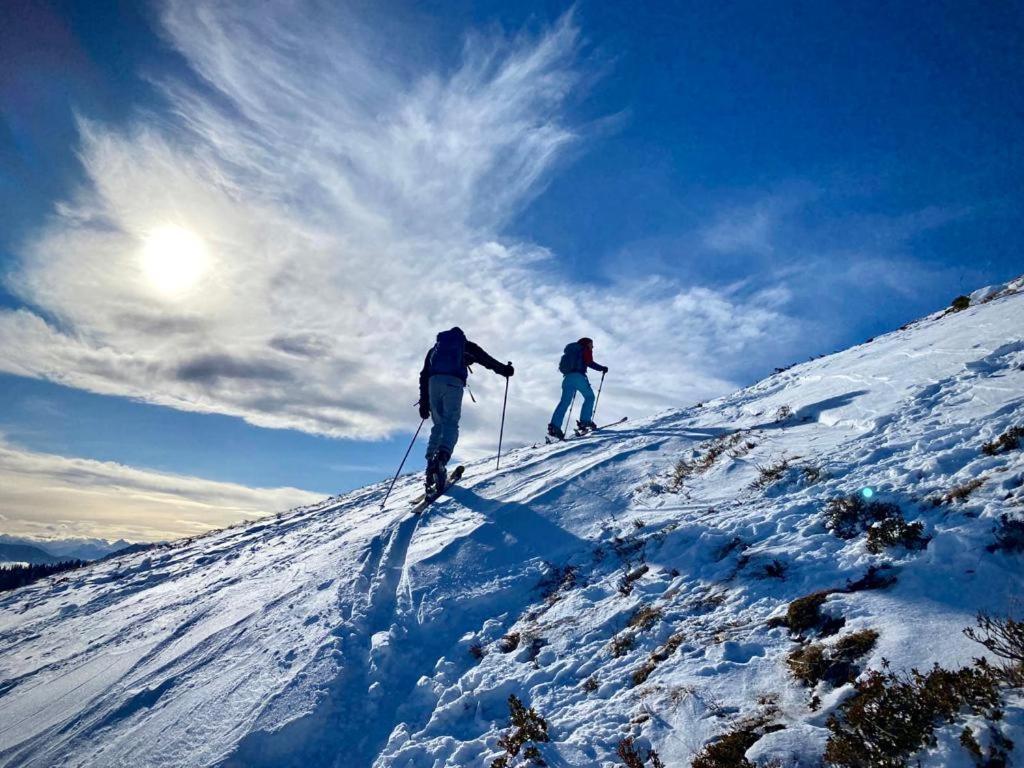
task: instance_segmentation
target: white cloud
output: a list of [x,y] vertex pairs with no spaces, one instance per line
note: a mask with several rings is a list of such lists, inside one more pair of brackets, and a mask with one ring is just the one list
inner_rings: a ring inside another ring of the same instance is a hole
[[135,541],[163,540],[198,534],[236,522],[322,500],[323,495],[292,488],[262,489],[134,468],[118,464],[26,451],[0,440],[0,508],[4,508],[5,533],[44,539],[90,536]]
[[[601,405],[607,415],[635,415],[724,392],[752,360],[771,361],[797,332],[771,294],[744,297],[663,278],[622,280],[603,288],[565,282],[543,246],[502,237],[502,226],[540,190],[558,158],[581,138],[565,118],[566,101],[581,84],[577,30],[570,15],[536,38],[470,39],[456,68],[410,71],[401,39],[386,39],[344,12],[304,9],[295,3],[249,4],[169,2],[161,15],[164,33],[204,83],[163,82],[173,117],[142,115],[131,128],[117,129],[82,120],[80,155],[89,181],[28,242],[9,287],[33,309],[0,312],[0,370],[188,410],[234,414],[258,425],[372,439],[415,423],[416,373],[436,331],[458,323],[493,355],[515,361],[508,434],[512,441],[528,439],[542,431],[559,390],[556,362],[564,343],[585,334],[596,338],[598,357],[613,368]],[[200,234],[214,261],[199,289],[172,299],[148,286],[138,258],[147,233],[169,223]],[[485,373],[473,379],[480,407],[468,406],[463,446],[471,450],[493,449],[502,381]]]

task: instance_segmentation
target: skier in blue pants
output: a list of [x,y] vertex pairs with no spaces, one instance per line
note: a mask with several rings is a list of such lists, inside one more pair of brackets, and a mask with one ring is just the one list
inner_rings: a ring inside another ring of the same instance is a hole
[[593,358],[593,339],[584,337],[566,346],[559,364],[559,369],[564,375],[562,385],[562,395],[548,426],[548,435],[561,440],[565,437],[561,426],[575,393],[579,392],[583,398],[583,405],[577,425],[578,431],[585,433],[597,428],[592,419],[595,395],[586,374],[587,368],[606,373],[610,369],[595,362]]
[[503,364],[467,338],[459,327],[437,333],[436,343],[426,355],[419,379],[420,398],[417,404],[421,419],[432,418],[432,425],[426,455],[427,461],[426,492],[443,491],[447,481],[447,465],[458,439],[463,392],[467,382],[469,366],[477,363],[505,377],[513,377],[514,369],[511,363]]

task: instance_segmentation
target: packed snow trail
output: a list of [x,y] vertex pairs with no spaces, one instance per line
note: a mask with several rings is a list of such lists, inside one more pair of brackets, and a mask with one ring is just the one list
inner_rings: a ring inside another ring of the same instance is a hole
[[[822,589],[842,589],[882,563],[897,581],[884,589],[835,591],[821,609],[843,630],[875,629],[880,635],[863,668],[966,664],[984,650],[961,634],[980,609],[1005,616],[1024,589],[1020,554],[988,550],[998,516],[1024,507],[1024,451],[987,456],[979,448],[1024,419],[1024,299],[1020,281],[999,297],[955,313],[938,314],[853,349],[792,368],[728,397],[566,442],[514,450],[495,473],[492,459],[468,465],[464,480],[417,517],[408,504],[421,490],[419,477],[400,478],[387,511],[378,510],[387,482],[251,524],[102,563],[0,597],[0,766],[487,766],[502,751],[495,745],[506,724],[508,695],[514,693],[548,719],[552,741],[540,748],[550,766],[621,766],[615,747],[627,735],[656,748],[667,766],[685,766],[707,741],[754,714],[785,728],[762,736],[746,753],[755,764],[816,765],[828,734],[823,725],[851,686],[804,688],[790,676],[785,659],[796,645],[787,630],[767,625],[794,599]],[[821,513],[829,500],[865,489],[895,504],[930,537],[926,548],[868,552],[863,535],[842,540],[827,529]],[[948,730],[922,759],[923,765],[966,765],[957,740],[962,725]],[[1013,701],[1002,726],[1006,735],[1024,744],[1024,715]],[[980,480],[961,500],[930,502]],[[789,463],[766,481],[761,470]]]

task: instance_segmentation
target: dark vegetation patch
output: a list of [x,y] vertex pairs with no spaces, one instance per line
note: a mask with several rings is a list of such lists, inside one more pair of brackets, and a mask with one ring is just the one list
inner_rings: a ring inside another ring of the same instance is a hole
[[731,449],[735,449],[744,439],[744,433],[740,431],[718,437],[700,444],[689,458],[680,458],[673,468],[669,481],[669,489],[674,492],[680,491],[689,478],[705,473],[713,467],[718,458]]
[[663,617],[664,613],[662,609],[648,605],[644,605],[635,610],[627,622],[627,626],[631,628],[635,628],[641,631],[645,631],[649,630]]
[[542,597],[550,604],[556,602],[561,594],[575,587],[578,568],[572,565],[560,566],[550,563],[544,563],[548,571],[538,583],[537,587],[541,592]]
[[474,643],[469,647],[468,651],[471,656],[478,661],[483,659],[486,653],[483,647],[480,643]]
[[897,577],[892,566],[888,564],[870,566],[864,576],[854,581],[847,580],[845,591],[850,593],[885,588],[896,583]]
[[819,466],[807,464],[800,467],[803,483],[808,486],[813,485],[827,477],[827,474]]
[[964,630],[967,637],[981,644],[994,655],[1003,660],[1003,665],[995,671],[1009,686],[1016,688],[1024,687],[1024,621],[1016,621],[1012,617],[998,618],[981,613],[977,619],[977,627]]
[[513,765],[510,761],[521,754],[526,764],[542,768],[547,765],[540,753],[537,744],[549,742],[548,723],[531,707],[527,709],[513,693],[508,699],[509,717],[507,732],[498,739],[497,746],[505,750],[505,754],[492,761],[491,768],[509,768]]
[[874,670],[855,685],[856,694],[841,705],[838,715],[831,715],[826,724],[830,733],[824,756],[825,762],[842,768],[887,767],[905,767],[909,758],[921,749],[935,744],[935,730],[942,723],[953,724],[962,711],[992,719],[1000,719],[998,681],[992,669],[982,662],[956,671],[945,670],[937,665],[925,674],[913,669],[908,676]]
[[749,545],[744,542],[740,537],[733,537],[732,539],[720,548],[716,554],[716,562],[723,560],[735,551],[741,551],[747,549]]
[[984,444],[981,449],[982,453],[989,456],[993,456],[1019,449],[1024,445],[1024,426],[1013,426],[993,441]]
[[658,754],[655,750],[649,748],[645,750],[646,756],[642,757],[641,752],[637,750],[634,741],[633,737],[626,737],[619,742],[617,746],[617,753],[626,768],[647,768],[648,762],[650,763],[650,768],[665,768],[665,764],[661,760]]
[[498,641],[498,649],[503,653],[509,653],[516,650],[519,646],[521,637],[519,632],[513,632],[505,635]]
[[88,561],[78,560],[69,560],[61,562],[48,564],[36,564],[24,566],[15,566],[0,568],[0,592],[10,591],[30,584],[41,579],[88,565]]
[[769,626],[776,627],[781,626],[787,627],[793,634],[805,634],[812,631],[816,632],[823,637],[832,635],[839,631],[845,623],[845,619],[832,617],[821,613],[821,608],[829,596],[841,590],[821,590],[807,595],[790,602],[785,617],[778,617],[769,621]]
[[770,562],[760,568],[757,574],[758,578],[768,578],[780,580],[784,580],[788,569],[788,564],[778,559],[774,559]]
[[990,552],[1002,551],[1010,553],[1019,553],[1024,552],[1024,521],[1011,518],[1005,513],[1001,515],[994,531],[995,542],[985,548]]
[[794,650],[787,659],[787,663],[793,676],[808,686],[813,686],[823,680],[835,687],[854,681],[860,672],[856,662],[871,651],[875,646],[878,636],[877,632],[869,629],[845,635],[830,647],[820,643],[811,643]]
[[632,676],[632,681],[634,686],[644,683],[657,667],[661,663],[668,659],[682,644],[685,640],[685,636],[681,631],[671,636],[664,645],[653,651],[640,667],[635,670]]
[[947,312],[957,312],[962,311],[970,307],[970,298],[964,295],[960,295],[953,299]]
[[609,649],[613,657],[618,658],[624,656],[635,647],[636,639],[635,635],[629,631],[615,636],[610,644]]
[[794,413],[793,409],[788,405],[783,405],[777,409],[774,415],[774,422],[778,424],[783,423],[789,420],[793,417]]
[[627,572],[620,580],[618,590],[623,596],[629,596],[632,591],[634,583],[645,575],[650,569],[645,563],[632,571]]
[[847,540],[854,538],[873,524],[889,519],[902,519],[902,512],[898,506],[890,502],[867,501],[859,494],[832,499],[825,507],[825,526],[839,538]]
[[923,550],[931,538],[923,535],[923,524],[919,522],[907,523],[901,516],[897,518],[890,518],[882,521],[871,527],[868,531],[866,546],[869,552],[878,554],[888,547],[902,546],[909,550]]
[[590,693],[597,691],[599,687],[599,681],[595,675],[591,675],[582,685],[583,691]]
[[982,486],[985,482],[985,477],[978,477],[959,485],[955,486],[945,493],[931,499],[932,506],[936,507],[957,502],[963,502],[967,500],[973,492]]
[[751,487],[756,490],[764,490],[775,484],[785,476],[791,465],[791,459],[787,458],[783,458],[766,465],[757,465],[758,475],[757,479],[753,482]]
[[781,724],[769,725],[769,719],[763,715],[738,724],[735,728],[704,747],[693,759],[691,768],[755,768],[745,757],[745,752],[765,734],[785,729]]

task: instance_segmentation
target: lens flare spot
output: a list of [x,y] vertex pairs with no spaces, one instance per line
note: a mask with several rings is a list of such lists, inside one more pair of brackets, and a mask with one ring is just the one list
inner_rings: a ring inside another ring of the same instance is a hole
[[141,257],[142,270],[150,284],[159,292],[167,296],[178,296],[193,288],[209,267],[209,256],[204,240],[192,231],[178,225],[166,225],[153,230],[146,238]]
[[875,494],[874,488],[868,487],[864,487],[861,492],[862,496],[866,499],[872,498]]

